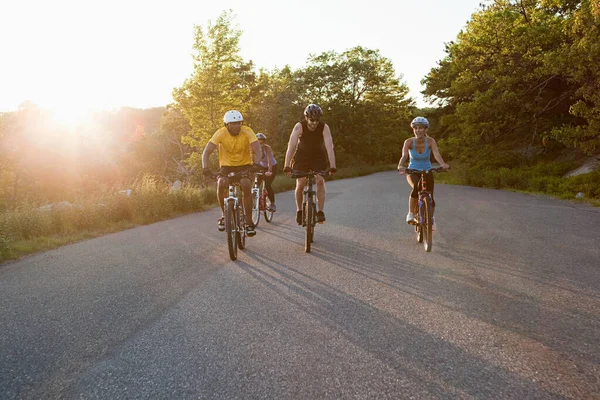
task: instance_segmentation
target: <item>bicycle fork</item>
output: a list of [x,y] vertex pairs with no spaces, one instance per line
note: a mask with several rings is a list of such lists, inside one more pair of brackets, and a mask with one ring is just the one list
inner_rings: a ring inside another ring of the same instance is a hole
[[255,185],[254,185],[251,191],[253,200],[254,199],[256,199],[256,207],[258,207],[258,210],[261,210],[262,206],[261,202],[261,198],[259,196],[260,189]]
[[315,191],[311,189],[313,188],[306,186],[304,192],[303,191],[304,196],[303,207],[302,206],[303,216],[303,222],[302,226],[304,227],[309,223],[313,223],[313,221],[307,221],[308,215],[308,199],[310,198],[312,199],[313,213],[313,218],[315,218],[316,212],[316,203],[315,205],[316,200]]
[[[229,196],[224,199],[225,204],[228,205],[230,200],[233,200],[234,207],[233,211],[234,217],[235,220],[237,217],[238,213],[237,215],[239,205],[237,196],[236,195],[235,185],[229,185]],[[235,229],[237,233],[240,230],[238,226],[238,221],[236,220],[234,226],[235,224]]]

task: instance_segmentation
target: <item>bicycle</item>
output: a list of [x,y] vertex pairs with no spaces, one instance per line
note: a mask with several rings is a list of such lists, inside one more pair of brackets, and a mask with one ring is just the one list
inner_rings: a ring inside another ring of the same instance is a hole
[[[249,171],[232,172],[222,177],[226,177],[228,181],[228,196],[224,200],[225,232],[226,230],[229,255],[234,262],[237,258],[237,249],[243,250],[246,246],[246,230],[245,215],[240,194],[241,194],[240,179],[249,176]],[[223,176],[218,173],[212,176],[216,178]]]
[[440,168],[433,168],[428,171],[424,170],[406,169],[406,174],[410,174],[417,173],[421,175],[420,177],[421,187],[418,192],[418,210],[416,218],[415,230],[418,243],[423,243],[426,252],[431,252],[432,248],[432,244],[433,206],[431,194],[427,189],[426,180],[426,174],[436,172],[444,172],[447,170]]
[[309,253],[311,250],[311,245],[314,239],[314,229],[317,222],[316,197],[316,191],[312,188],[315,183],[315,176],[320,175],[324,177],[327,175],[328,171],[316,172],[311,170],[307,172],[293,171],[291,177],[295,179],[302,178],[306,178],[302,208],[302,226],[306,228],[305,243],[305,252]]
[[256,172],[252,192],[253,201],[252,216],[252,220],[255,226],[259,225],[261,212],[263,214],[266,221],[270,223],[273,217],[273,211],[270,211],[271,202],[266,189],[266,183],[264,177],[264,172]]

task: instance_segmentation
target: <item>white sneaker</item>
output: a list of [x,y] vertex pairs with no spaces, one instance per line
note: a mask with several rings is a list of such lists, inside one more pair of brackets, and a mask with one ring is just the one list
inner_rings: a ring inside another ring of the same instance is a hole
[[432,217],[432,231],[436,231],[437,229],[436,223],[435,221],[435,217]]
[[413,213],[411,212],[409,212],[406,217],[406,222],[409,224],[415,224],[415,218]]

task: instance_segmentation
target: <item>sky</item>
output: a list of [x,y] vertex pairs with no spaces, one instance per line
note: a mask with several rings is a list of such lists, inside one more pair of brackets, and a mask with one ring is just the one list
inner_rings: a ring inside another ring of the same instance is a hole
[[172,101],[171,91],[192,74],[192,50],[194,25],[206,26],[209,20],[213,21],[225,10],[234,10],[236,27],[243,32],[240,43],[241,55],[246,61],[252,60],[256,67],[270,70],[288,65],[295,69],[303,67],[309,55],[332,50],[340,53],[358,45],[372,49],[379,49],[381,54],[392,61],[396,72],[409,87],[411,95],[420,107],[427,105],[419,93],[423,88],[420,82],[444,55],[444,44],[455,39],[479,6],[481,0],[372,0],[364,2],[341,0],[262,0],[167,1],[141,0],[27,0],[5,1],[0,16],[0,112],[14,110],[27,99],[43,107],[73,113],[127,106],[141,108],[164,106]]

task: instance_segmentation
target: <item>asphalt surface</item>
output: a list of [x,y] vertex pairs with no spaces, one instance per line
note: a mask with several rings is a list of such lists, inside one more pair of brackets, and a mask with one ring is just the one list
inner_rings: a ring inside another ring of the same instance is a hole
[[295,224],[292,192],[279,194],[273,224],[263,221],[236,262],[229,261],[225,235],[215,229],[220,210],[215,209],[78,243],[0,266],[0,399],[400,399],[530,399],[600,399],[600,209],[532,195],[456,186],[436,185],[437,229],[432,253],[426,253],[404,221],[409,190],[405,181],[392,171],[359,178],[328,182],[327,223],[317,226],[312,254],[303,253],[304,231]]

